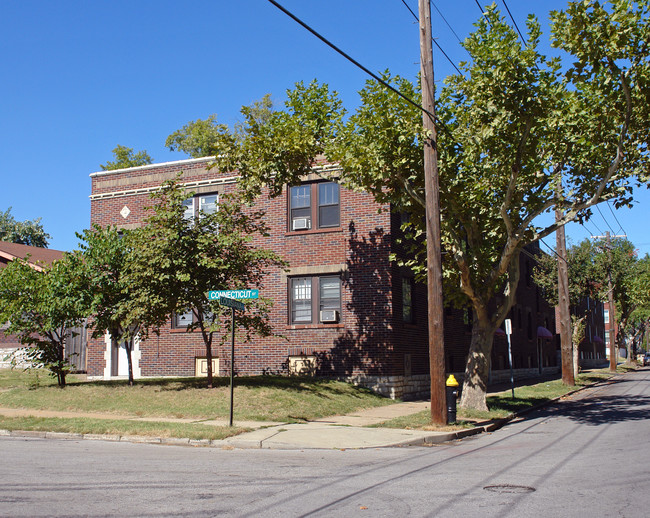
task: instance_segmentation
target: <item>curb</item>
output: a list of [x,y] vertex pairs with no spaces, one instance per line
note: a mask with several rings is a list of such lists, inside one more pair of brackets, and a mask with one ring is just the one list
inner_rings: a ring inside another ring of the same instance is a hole
[[69,440],[88,440],[176,446],[195,447],[208,447],[226,449],[267,449],[290,450],[315,449],[370,449],[396,447],[419,446],[443,443],[461,439],[483,433],[491,433],[501,428],[517,418],[582,391],[609,382],[618,375],[581,387],[549,400],[526,409],[514,413],[506,417],[478,425],[472,428],[446,433],[434,432],[430,435],[402,440],[383,446],[370,446],[351,448],[311,448],[299,447],[291,443],[276,442],[271,446],[265,446],[264,442],[275,435],[275,433],[261,439],[247,439],[236,435],[229,438],[215,440],[166,437],[168,438],[133,435],[129,436],[38,431],[28,430],[10,430],[0,429],[0,436],[46,439]]
[[201,447],[221,447],[225,445],[223,440],[195,439],[186,438],[137,436],[138,435],[125,436],[106,434],[86,434],[59,432],[33,431],[31,430],[12,430],[0,429],[0,436],[22,438],[54,439],[59,440],[85,440],[115,442],[125,442],[143,444],[150,444]]

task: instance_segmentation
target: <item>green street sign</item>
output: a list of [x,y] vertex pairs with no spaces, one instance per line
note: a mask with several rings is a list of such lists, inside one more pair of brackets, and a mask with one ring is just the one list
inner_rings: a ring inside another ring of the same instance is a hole
[[230,307],[237,310],[244,311],[245,309],[245,305],[241,302],[240,301],[224,297],[220,297],[219,300],[220,304],[224,306]]
[[209,300],[216,300],[222,297],[241,300],[244,299],[255,299],[259,298],[259,289],[239,289],[237,290],[215,290],[209,291],[207,295]]

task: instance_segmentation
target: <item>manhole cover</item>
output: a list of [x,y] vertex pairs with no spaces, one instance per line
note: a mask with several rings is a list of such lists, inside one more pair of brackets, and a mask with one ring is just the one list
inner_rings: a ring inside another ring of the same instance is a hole
[[486,486],[483,488],[488,491],[499,493],[510,493],[519,494],[523,493],[534,492],[535,488],[527,486],[516,485],[506,484],[500,484],[496,485],[492,485]]

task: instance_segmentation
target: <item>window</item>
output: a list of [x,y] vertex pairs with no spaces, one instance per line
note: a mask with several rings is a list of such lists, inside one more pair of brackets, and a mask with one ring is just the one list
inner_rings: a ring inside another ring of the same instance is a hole
[[605,344],[608,349],[610,345],[610,333],[609,331],[605,331],[604,333],[605,337]]
[[290,279],[290,323],[295,324],[332,323],[338,322],[341,308],[341,284],[339,276],[316,276],[312,277],[296,277]]
[[172,314],[172,329],[178,329],[187,328],[193,321],[193,314],[192,310],[186,310],[186,311]]
[[212,194],[198,195],[183,201],[184,212],[183,217],[188,220],[197,217],[201,217],[207,214],[211,214],[217,211],[218,207],[218,194],[214,193]]
[[311,278],[296,278],[291,280],[291,321],[295,323],[312,323],[312,303]]
[[413,278],[402,278],[402,315],[404,323],[414,323],[413,304]]
[[609,311],[610,310],[606,309],[604,311],[604,322],[605,324],[609,324]]
[[463,309],[463,323],[466,327],[470,328],[472,323],[471,314],[471,309],[467,307]]
[[319,228],[338,227],[340,223],[339,220],[339,188],[338,184],[331,182],[317,184],[318,190],[318,216]]
[[332,182],[322,182],[290,187],[289,214],[289,231],[296,231],[309,230],[313,228],[334,228],[340,226],[340,215],[339,184]]

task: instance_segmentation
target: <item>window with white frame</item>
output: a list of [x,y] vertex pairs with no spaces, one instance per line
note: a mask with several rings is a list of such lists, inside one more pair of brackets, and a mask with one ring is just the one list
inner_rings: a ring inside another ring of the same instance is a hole
[[309,276],[305,277],[294,277],[289,280],[290,324],[314,324],[321,323],[325,324],[338,322],[340,318],[341,302],[341,282],[339,276]]
[[183,217],[188,220],[192,219],[216,212],[218,209],[218,193],[212,193],[210,194],[203,194],[192,197],[183,201],[184,212]]
[[191,309],[180,312],[177,312],[172,315],[172,328],[177,329],[187,328],[193,321],[193,311]]
[[313,229],[334,228],[340,226],[340,192],[339,185],[334,182],[319,182],[290,187],[289,192],[289,231],[301,231]]
[[605,324],[609,324],[609,309],[605,309],[604,312],[604,322]]

